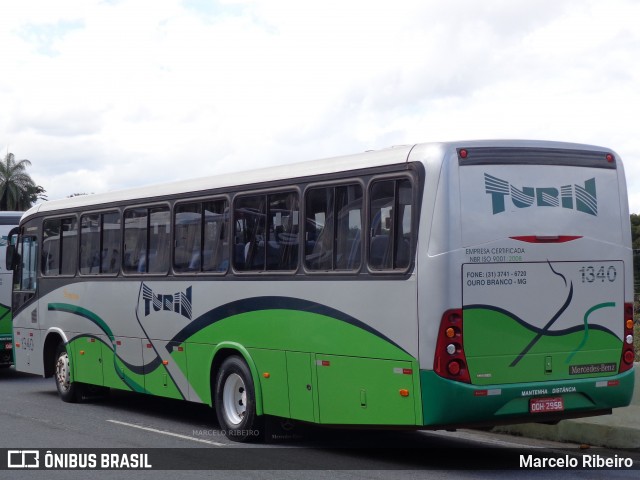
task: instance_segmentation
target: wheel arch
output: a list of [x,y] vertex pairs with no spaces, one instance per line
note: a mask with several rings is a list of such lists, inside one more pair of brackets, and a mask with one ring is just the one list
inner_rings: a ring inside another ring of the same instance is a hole
[[256,415],[263,415],[263,403],[261,386],[257,369],[253,360],[247,349],[240,344],[233,342],[223,342],[215,346],[212,360],[210,372],[211,404],[215,407],[214,402],[215,394],[214,390],[215,386],[215,378],[218,371],[225,359],[233,355],[240,356],[246,363],[250,371],[254,385],[254,390],[256,402]]
[[66,336],[62,330],[56,328],[48,330],[43,346],[43,368],[45,378],[49,378],[53,376],[56,351],[59,344],[67,344],[68,342]]

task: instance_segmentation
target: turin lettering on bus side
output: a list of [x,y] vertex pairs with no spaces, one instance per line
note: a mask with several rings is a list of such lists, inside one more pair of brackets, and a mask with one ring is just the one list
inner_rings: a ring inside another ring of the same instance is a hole
[[171,311],[179,314],[190,320],[192,315],[192,287],[190,286],[183,292],[179,292],[172,294],[160,294],[154,293],[151,287],[143,283],[142,288],[142,296],[144,303],[144,313],[145,317],[154,311]]
[[544,207],[559,207],[575,210],[592,215],[597,217],[597,206],[596,183],[595,178],[584,181],[584,186],[576,184],[557,187],[530,187],[526,186],[519,188],[512,185],[507,181],[485,173],[485,192],[491,196],[493,215],[506,211],[505,198],[510,197],[513,205],[518,208],[525,208],[533,206]]

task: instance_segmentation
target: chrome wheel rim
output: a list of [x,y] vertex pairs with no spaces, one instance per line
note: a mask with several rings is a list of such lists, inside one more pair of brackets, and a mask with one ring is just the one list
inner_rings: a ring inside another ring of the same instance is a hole
[[233,373],[227,377],[224,385],[222,398],[223,402],[223,409],[225,418],[229,426],[238,426],[244,418],[246,411],[246,387],[244,381],[238,374]]
[[68,354],[65,352],[58,357],[56,364],[55,373],[57,385],[59,389],[62,393],[66,393],[70,388],[70,380],[69,361]]

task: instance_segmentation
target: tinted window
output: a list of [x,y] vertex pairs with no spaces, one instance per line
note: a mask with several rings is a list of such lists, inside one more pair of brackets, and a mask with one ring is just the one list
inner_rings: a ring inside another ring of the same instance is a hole
[[171,230],[170,213],[168,207],[150,208],[148,235],[149,233],[147,256],[147,273],[168,273],[170,261]]
[[369,266],[375,270],[403,269],[409,267],[411,254],[412,212],[412,191],[411,182],[406,179],[394,179],[373,182],[370,189],[369,210]]
[[117,273],[120,267],[120,241],[121,237],[120,226],[120,216],[118,212],[109,212],[111,213],[83,215],[80,222],[81,226],[80,235],[80,274],[110,274]]
[[80,233],[80,261],[79,270],[81,274],[95,274],[99,273],[100,267],[100,246],[101,218],[98,213],[93,215],[83,215],[80,222],[81,226]]
[[248,271],[274,271],[293,270],[297,269],[299,238],[299,212],[298,195],[294,192],[242,196],[236,199],[234,213],[234,233],[233,252],[234,266],[237,270]]
[[225,199],[218,201],[213,201],[204,203],[203,208],[203,249],[201,267],[202,271],[215,272],[223,272],[228,269],[229,261],[229,243],[228,239],[229,229],[228,225],[229,219],[228,203]]
[[223,272],[227,270],[229,261],[228,236],[228,205],[226,200],[212,201],[178,205],[175,210],[175,234],[174,269],[178,272]]
[[123,271],[127,273],[167,273],[169,267],[171,232],[170,212],[168,207],[154,207],[150,208],[137,208],[125,211],[124,218],[124,244]]
[[61,228],[59,219],[55,219],[51,220],[45,220],[43,223],[43,239],[41,253],[41,269],[44,276],[54,276],[59,275],[60,269],[60,248]]
[[32,232],[26,233],[24,227],[21,232],[20,240],[17,251],[18,259],[17,258],[18,271],[17,278],[14,276],[14,282],[18,290],[36,290],[37,269],[38,259],[38,242],[37,235]]
[[106,213],[102,215],[102,229],[101,236],[102,240],[101,263],[101,273],[109,274],[113,274],[118,272],[120,268],[121,256],[121,217],[117,211],[112,213]]
[[358,185],[347,185],[313,188],[308,190],[305,197],[305,209],[306,213],[305,228],[305,265],[308,269],[321,271],[342,270],[355,270],[359,268],[361,263],[362,223],[362,188]]
[[41,270],[44,276],[71,275],[75,274],[78,252],[77,248],[78,237],[77,232],[77,220],[73,217],[58,219],[48,219],[43,222],[43,244],[41,260]]
[[127,273],[143,273],[147,271],[146,266],[147,234],[148,210],[145,208],[126,210],[124,216],[124,244],[123,271]]

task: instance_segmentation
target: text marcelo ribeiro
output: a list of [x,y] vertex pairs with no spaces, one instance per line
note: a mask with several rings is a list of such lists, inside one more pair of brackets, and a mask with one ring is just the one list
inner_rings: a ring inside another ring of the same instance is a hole
[[590,455],[574,456],[567,455],[558,457],[555,456],[545,457],[530,455],[520,455],[520,468],[631,468],[634,462],[632,458],[624,457],[619,457],[617,454],[612,457],[606,457],[595,454]]

